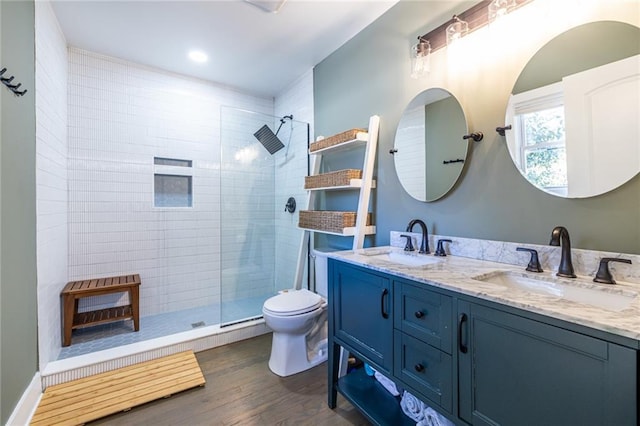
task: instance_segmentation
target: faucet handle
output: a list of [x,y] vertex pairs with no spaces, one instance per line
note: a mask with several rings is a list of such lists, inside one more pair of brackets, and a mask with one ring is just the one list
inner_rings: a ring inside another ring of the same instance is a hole
[[527,271],[534,272],[544,272],[540,264],[537,250],[528,248],[521,247],[517,247],[516,250],[521,251],[529,252],[531,255],[530,260],[526,268]]
[[404,251],[415,251],[415,250],[412,243],[412,239],[411,235],[407,235],[403,234],[399,236],[406,238],[407,240],[406,244],[404,248]]
[[622,258],[613,258],[603,257],[600,261],[598,270],[594,279],[592,280],[595,282],[607,284],[614,284],[616,283],[610,271],[608,266],[610,262],[617,262],[631,264],[631,260]]
[[443,257],[447,255],[443,247],[443,242],[453,243],[452,242],[452,240],[448,239],[439,239],[437,242],[437,247],[435,253],[434,251],[434,256],[443,256]]

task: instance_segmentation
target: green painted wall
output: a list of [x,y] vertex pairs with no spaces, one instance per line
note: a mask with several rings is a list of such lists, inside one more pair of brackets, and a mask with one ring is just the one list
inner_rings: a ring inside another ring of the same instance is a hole
[[4,87],[0,87],[1,114],[0,177],[0,201],[2,208],[0,219],[0,342],[0,423],[5,424],[15,406],[37,371],[36,264],[35,169],[35,96],[34,53],[35,41],[33,0],[0,1],[1,37],[0,59],[3,68],[29,91],[24,97],[16,97]]
[[[372,203],[378,233],[366,244],[387,245],[390,230],[403,230],[411,218],[421,218],[427,222],[430,232],[446,235],[547,245],[553,226],[564,225],[569,229],[574,247],[640,254],[640,176],[608,194],[586,199],[561,199],[538,190],[524,180],[511,161],[504,139],[495,132],[495,127],[503,124],[508,97],[522,69],[539,48],[562,30],[552,34],[529,35],[504,54],[499,47],[484,45],[468,53],[477,55],[457,68],[450,68],[447,48],[434,53],[429,77],[418,80],[410,79],[409,50],[417,35],[437,27],[453,14],[469,8],[475,2],[464,2],[452,11],[450,2],[434,1],[425,2],[401,1],[384,15],[319,64],[314,71],[315,135],[330,135],[349,128],[367,126],[369,116],[375,114],[382,116],[375,176],[379,182]],[[483,131],[486,137],[479,143],[472,143],[461,179],[456,187],[445,197],[432,203],[421,203],[407,196],[397,179],[392,156],[387,153],[392,147],[396,128],[404,108],[416,94],[427,87],[445,87],[459,100],[465,111],[470,131]],[[640,3],[616,1],[598,4],[595,19],[640,20]],[[341,210],[355,209],[354,195],[328,194],[319,207]],[[358,164],[357,153],[326,158],[324,169],[336,170]],[[350,238],[319,237],[318,245],[350,247]],[[481,37],[479,31],[467,37]]]

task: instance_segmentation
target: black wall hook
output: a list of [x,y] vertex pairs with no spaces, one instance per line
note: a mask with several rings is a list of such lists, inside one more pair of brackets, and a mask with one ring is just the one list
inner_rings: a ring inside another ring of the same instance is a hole
[[483,133],[481,132],[473,132],[471,133],[463,136],[463,140],[469,139],[473,139],[476,142],[478,142],[482,140],[483,138]]
[[14,85],[10,83],[14,80],[14,76],[7,78],[2,77],[7,70],[4,66],[0,71],[0,82],[1,82],[10,90],[16,95],[18,96],[22,96],[27,93],[26,89],[22,91],[18,90],[22,85],[21,83]]
[[500,127],[496,127],[496,132],[501,136],[505,136],[505,132],[506,130],[510,130],[512,129],[512,125],[505,125],[507,126]]

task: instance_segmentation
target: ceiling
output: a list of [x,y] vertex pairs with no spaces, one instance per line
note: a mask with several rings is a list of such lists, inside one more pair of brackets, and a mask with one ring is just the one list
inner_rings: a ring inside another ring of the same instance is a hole
[[[394,5],[399,0],[288,0],[277,13],[269,13],[242,0],[176,1],[147,1],[52,0],[53,8],[69,45],[150,66],[211,81],[241,89],[259,95],[273,97],[363,29]],[[187,53],[194,48],[208,54],[208,62],[199,64],[187,59]]]

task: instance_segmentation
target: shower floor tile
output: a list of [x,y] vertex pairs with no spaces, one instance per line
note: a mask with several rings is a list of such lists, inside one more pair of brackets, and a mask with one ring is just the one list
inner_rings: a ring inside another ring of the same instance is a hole
[[72,345],[62,348],[58,357],[59,360],[125,345],[170,335],[191,330],[198,327],[216,325],[220,324],[221,318],[223,324],[227,322],[236,322],[246,319],[260,317],[262,305],[270,295],[224,303],[222,311],[219,304],[205,306],[173,312],[141,317],[139,331],[134,333],[132,320],[127,320],[74,330],[72,336]]

